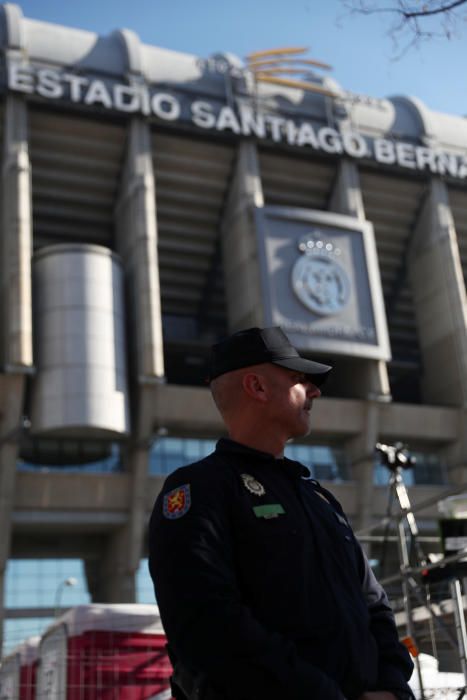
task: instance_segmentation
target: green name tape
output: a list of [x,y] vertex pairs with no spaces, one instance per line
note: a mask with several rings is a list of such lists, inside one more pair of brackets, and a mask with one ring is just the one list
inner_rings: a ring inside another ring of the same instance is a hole
[[258,506],[252,508],[256,516],[257,517],[272,518],[285,513],[284,509],[281,504],[267,504]]

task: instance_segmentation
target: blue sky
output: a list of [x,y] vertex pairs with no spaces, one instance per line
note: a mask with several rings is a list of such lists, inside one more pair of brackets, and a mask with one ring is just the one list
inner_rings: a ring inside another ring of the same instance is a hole
[[[61,0],[24,0],[19,3],[25,15],[29,17],[80,28],[102,34],[124,27],[134,30],[143,42],[206,57],[219,51],[233,52],[242,58],[251,51],[288,46],[305,46],[310,48],[310,56],[331,64],[333,77],[347,90],[378,97],[400,94],[419,97],[432,110],[462,115],[467,115],[467,22],[459,21],[453,39],[435,38],[406,52],[398,60],[394,58],[398,51],[388,33],[391,20],[387,15],[364,16],[350,13],[342,0],[212,0],[131,0],[81,0],[75,3]],[[386,5],[396,1],[387,0]]]

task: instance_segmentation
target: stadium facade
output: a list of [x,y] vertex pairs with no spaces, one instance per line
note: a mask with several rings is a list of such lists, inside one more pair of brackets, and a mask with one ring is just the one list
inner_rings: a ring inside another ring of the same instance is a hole
[[[204,59],[144,44],[126,28],[106,36],[28,19],[17,5],[5,4],[0,12],[2,172],[0,250],[0,600],[4,597],[6,566],[13,558],[76,557],[84,561],[90,595],[95,602],[134,602],[135,574],[144,555],[146,521],[170,460],[164,446],[209,445],[224,431],[205,384],[210,345],[230,331],[254,325],[281,325],[302,352],[336,365],[325,396],[315,405],[313,433],[294,453],[315,456],[314,474],[327,480],[358,528],[379,519],[386,512],[386,488],[375,483],[374,443],[402,441],[420,456],[412,478],[411,497],[418,502],[463,482],[467,460],[466,423],[467,389],[467,119],[433,112],[414,97],[379,99],[349,93],[331,78],[319,79],[320,90],[257,82],[241,60],[227,53]],[[425,530],[436,528],[436,506],[423,514]]]

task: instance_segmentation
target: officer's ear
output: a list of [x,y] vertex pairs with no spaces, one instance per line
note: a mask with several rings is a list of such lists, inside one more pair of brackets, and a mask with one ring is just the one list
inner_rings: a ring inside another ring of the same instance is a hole
[[268,398],[266,382],[266,378],[262,374],[255,372],[246,372],[242,378],[242,387],[246,394],[251,398],[262,403],[266,402]]

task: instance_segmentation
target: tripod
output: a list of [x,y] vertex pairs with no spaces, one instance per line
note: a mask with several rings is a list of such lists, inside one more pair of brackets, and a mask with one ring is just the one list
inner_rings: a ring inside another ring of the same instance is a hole
[[[442,564],[434,565],[429,564],[418,539],[419,531],[402,475],[403,469],[412,468],[415,464],[415,458],[411,457],[401,443],[391,446],[378,443],[375,448],[381,455],[391,474],[389,482],[390,496],[388,511],[388,524],[392,501],[397,498],[402,515],[398,520],[398,547],[407,635],[415,643],[412,603],[410,597],[411,590],[417,591],[418,587],[413,575],[414,571],[411,567],[409,550],[407,542],[406,527],[407,523],[416,559],[415,571],[420,570],[427,585],[432,571],[431,580],[449,580],[457,637],[457,645],[461,668],[464,675],[465,684],[456,700],[461,700],[466,691],[467,677],[467,637],[461,589],[456,568],[441,568]],[[449,632],[429,603],[422,600],[430,615],[443,629],[451,644],[456,645]],[[417,654],[415,661],[421,696],[425,700],[419,656]]]

